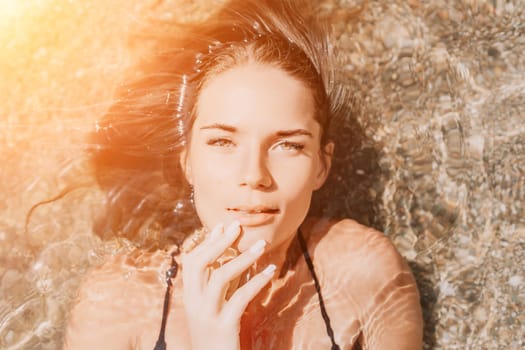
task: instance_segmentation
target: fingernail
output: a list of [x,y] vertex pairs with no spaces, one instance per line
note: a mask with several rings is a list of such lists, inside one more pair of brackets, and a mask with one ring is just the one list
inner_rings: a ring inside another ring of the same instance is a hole
[[220,223],[213,228],[210,234],[210,238],[213,239],[215,239],[223,229],[223,225],[224,224]]
[[237,235],[240,224],[239,221],[235,220],[228,228],[226,235],[229,237],[233,237]]
[[266,244],[266,241],[262,240],[258,240],[257,242],[253,244],[250,248],[250,252],[255,254],[259,254],[263,251]]
[[272,264],[270,264],[264,269],[262,273],[265,275],[273,275],[276,269],[276,265]]

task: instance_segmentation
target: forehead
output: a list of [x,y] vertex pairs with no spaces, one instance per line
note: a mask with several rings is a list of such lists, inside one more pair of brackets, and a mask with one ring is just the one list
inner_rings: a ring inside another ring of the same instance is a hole
[[203,88],[197,102],[197,117],[194,125],[199,126],[209,123],[218,123],[233,124],[248,127],[272,126],[276,128],[285,127],[301,127],[313,130],[319,127],[314,118],[315,108],[312,93],[308,87],[301,81],[279,68],[262,64],[248,63],[227,70],[209,79]]

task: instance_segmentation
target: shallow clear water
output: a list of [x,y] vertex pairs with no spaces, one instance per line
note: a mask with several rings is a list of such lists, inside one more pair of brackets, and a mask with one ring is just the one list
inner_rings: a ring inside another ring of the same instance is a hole
[[[409,261],[419,283],[425,319],[425,349],[519,349],[525,347],[524,304],[525,184],[525,58],[525,14],[523,1],[435,1],[430,3],[415,1],[370,1],[358,20],[348,19],[349,10],[357,1],[323,1],[323,12],[332,19],[341,51],[341,74],[353,91],[355,116],[361,128],[348,121],[338,128],[335,170],[313,209],[328,215],[346,215],[384,231]],[[90,169],[83,152],[91,147],[85,136],[108,106],[117,81],[144,49],[138,41],[121,39],[148,17],[197,16],[205,12],[206,2],[164,1],[93,1],[78,3],[63,0],[41,1],[30,7],[26,1],[0,23],[0,40],[4,48],[0,53],[1,130],[0,219],[0,347],[8,349],[54,349],[60,347],[64,322],[81,277],[88,266],[100,264],[106,255],[126,248],[127,242],[102,242],[91,235],[93,218],[100,212],[102,195],[92,184]],[[24,225],[27,213],[34,203],[54,198],[73,183],[86,184],[52,203],[36,208],[25,233]],[[362,137],[365,145],[353,152],[348,152],[353,137]]]

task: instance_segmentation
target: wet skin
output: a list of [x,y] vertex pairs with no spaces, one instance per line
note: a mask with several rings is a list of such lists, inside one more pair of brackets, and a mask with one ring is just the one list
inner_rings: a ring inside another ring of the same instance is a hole
[[[422,326],[418,292],[410,270],[388,240],[380,233],[348,220],[336,222],[313,220],[304,223],[313,191],[321,187],[328,173],[333,144],[320,145],[320,126],[314,118],[314,105],[310,91],[299,81],[278,68],[250,63],[226,71],[213,78],[204,86],[197,104],[197,115],[188,145],[180,159],[187,180],[194,187],[196,208],[206,233],[221,223],[227,225],[236,220],[242,225],[232,237],[221,230],[215,239],[210,235],[201,243],[181,256],[182,273],[175,279],[166,336],[168,348],[186,349],[209,348],[212,343],[215,349],[311,349],[330,348],[312,279],[294,239],[300,224],[308,243],[337,342],[344,348],[360,340],[365,349],[420,349]],[[169,254],[160,251],[137,259],[124,255],[115,257],[88,275],[70,319],[66,339],[67,347],[72,349],[93,348],[153,348],[159,330],[164,292],[163,273],[169,266]],[[226,299],[226,288],[248,268],[251,278]],[[223,266],[210,268],[229,246],[239,251],[239,255]],[[276,273],[262,273],[269,266],[274,266]],[[92,329],[100,329],[93,336]]]
[[[409,268],[386,237],[381,233],[349,220],[337,222],[310,220],[303,225],[303,233],[309,236],[308,247],[321,283],[327,309],[331,319],[336,339],[343,349],[361,339],[363,349],[422,349],[422,321],[417,288]],[[159,332],[165,286],[164,274],[170,263],[169,253],[162,251],[152,253],[139,252],[117,255],[88,275],[81,290],[78,303],[73,310],[66,336],[67,349],[152,349]],[[261,296],[249,305],[243,317],[241,327],[242,349],[329,349],[330,343],[320,311],[317,296],[307,267],[299,252],[296,263],[284,276],[262,291]],[[166,335],[168,349],[191,349],[188,336],[182,294],[182,280],[180,275],[175,279]]]

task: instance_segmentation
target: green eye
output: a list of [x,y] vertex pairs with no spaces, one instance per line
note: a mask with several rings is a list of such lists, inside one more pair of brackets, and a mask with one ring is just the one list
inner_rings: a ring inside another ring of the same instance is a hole
[[304,149],[305,145],[301,143],[286,141],[280,143],[276,146],[279,147],[281,149],[285,150],[300,151]]
[[213,138],[215,139],[211,139],[206,142],[207,145],[219,147],[231,147],[235,144],[230,140],[225,138]]

